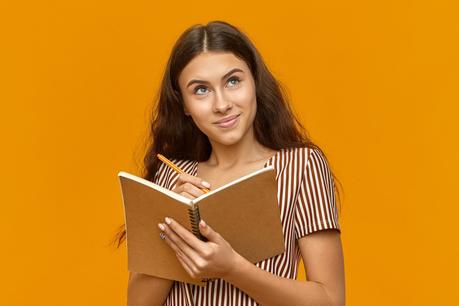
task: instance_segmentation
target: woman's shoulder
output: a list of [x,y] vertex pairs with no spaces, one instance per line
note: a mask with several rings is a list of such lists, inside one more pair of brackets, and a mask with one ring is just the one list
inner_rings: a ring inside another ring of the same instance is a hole
[[312,150],[316,150],[315,148],[306,146],[302,146],[300,147],[285,147],[279,150],[278,151],[277,155],[281,162],[287,162],[289,163],[293,161],[303,160],[307,161],[309,157],[312,151]]
[[291,157],[302,158],[307,160],[311,158],[312,155],[319,155],[320,157],[324,157],[324,153],[323,152],[318,146],[314,145],[315,146],[310,146],[290,147],[286,147],[279,150],[278,152],[281,156],[286,157]]
[[288,147],[280,149],[276,155],[276,158],[272,162],[280,171],[288,169],[289,173],[306,172],[308,168],[312,166],[319,165],[323,167],[327,167],[328,163],[324,153],[318,146],[312,145],[314,146]]

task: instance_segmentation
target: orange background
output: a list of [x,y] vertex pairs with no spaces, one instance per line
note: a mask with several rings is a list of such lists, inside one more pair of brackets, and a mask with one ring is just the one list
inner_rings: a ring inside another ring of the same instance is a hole
[[124,221],[117,172],[122,170],[138,173],[151,104],[172,45],[180,33],[193,24],[219,19],[235,24],[247,33],[258,47],[272,71],[288,87],[294,108],[314,139],[324,150],[344,187],[344,199],[341,220],[346,269],[347,305],[451,305],[459,303],[457,285],[459,251],[457,245],[458,195],[456,186],[458,166],[458,90],[459,78],[457,5],[452,1],[306,1],[278,3],[229,1],[168,2],[139,1],[18,1],[0,4],[1,58],[1,128],[2,252],[2,305],[125,305],[127,279],[125,246],[117,251],[107,245],[117,226]]

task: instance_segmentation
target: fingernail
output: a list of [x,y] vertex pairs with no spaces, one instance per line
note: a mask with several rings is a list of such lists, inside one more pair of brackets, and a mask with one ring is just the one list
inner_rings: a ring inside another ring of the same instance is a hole
[[165,228],[162,224],[158,224],[159,229],[163,231],[165,230]]
[[167,224],[171,224],[171,219],[167,217],[166,216],[165,221]]
[[201,219],[200,221],[200,225],[205,228],[206,226],[206,225],[205,221]]
[[211,184],[205,181],[202,181],[202,185],[207,188],[210,188],[211,185],[209,185]]

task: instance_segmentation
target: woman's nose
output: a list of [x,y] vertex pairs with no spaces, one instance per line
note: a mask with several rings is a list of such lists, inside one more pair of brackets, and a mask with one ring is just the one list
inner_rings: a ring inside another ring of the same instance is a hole
[[228,110],[232,108],[232,103],[226,98],[224,96],[221,92],[217,92],[215,96],[214,108],[216,112],[226,113]]

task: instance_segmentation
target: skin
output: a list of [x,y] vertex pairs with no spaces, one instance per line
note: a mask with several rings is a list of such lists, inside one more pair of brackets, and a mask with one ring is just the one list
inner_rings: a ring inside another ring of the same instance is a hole
[[[208,187],[217,188],[240,176],[261,168],[274,151],[264,147],[256,141],[253,131],[253,122],[256,112],[255,84],[247,64],[231,53],[204,52],[195,57],[184,69],[178,79],[184,101],[184,111],[209,138],[212,146],[212,152],[209,160],[198,164],[198,175],[181,174],[173,191],[189,198],[199,197],[204,192],[199,188]],[[165,242],[175,251],[177,258],[189,275],[194,278],[221,278],[233,284],[264,306],[275,305],[300,305],[304,306],[321,305],[340,306],[345,305],[345,287],[344,264],[340,234],[334,230],[319,231],[303,237],[298,240],[308,280],[302,281],[282,278],[261,269],[249,262],[234,250],[225,239],[202,220],[199,227],[201,232],[209,241],[205,242],[198,239],[190,232],[171,218],[167,218],[157,226],[166,236]],[[162,305],[169,291],[172,282],[139,274],[130,274],[130,297],[139,294],[136,305]],[[215,125],[215,121],[234,114],[240,114],[237,124],[230,129],[223,129]],[[222,79],[220,78],[235,67],[242,70]],[[191,79],[205,80],[209,83],[196,83],[186,87]]]

